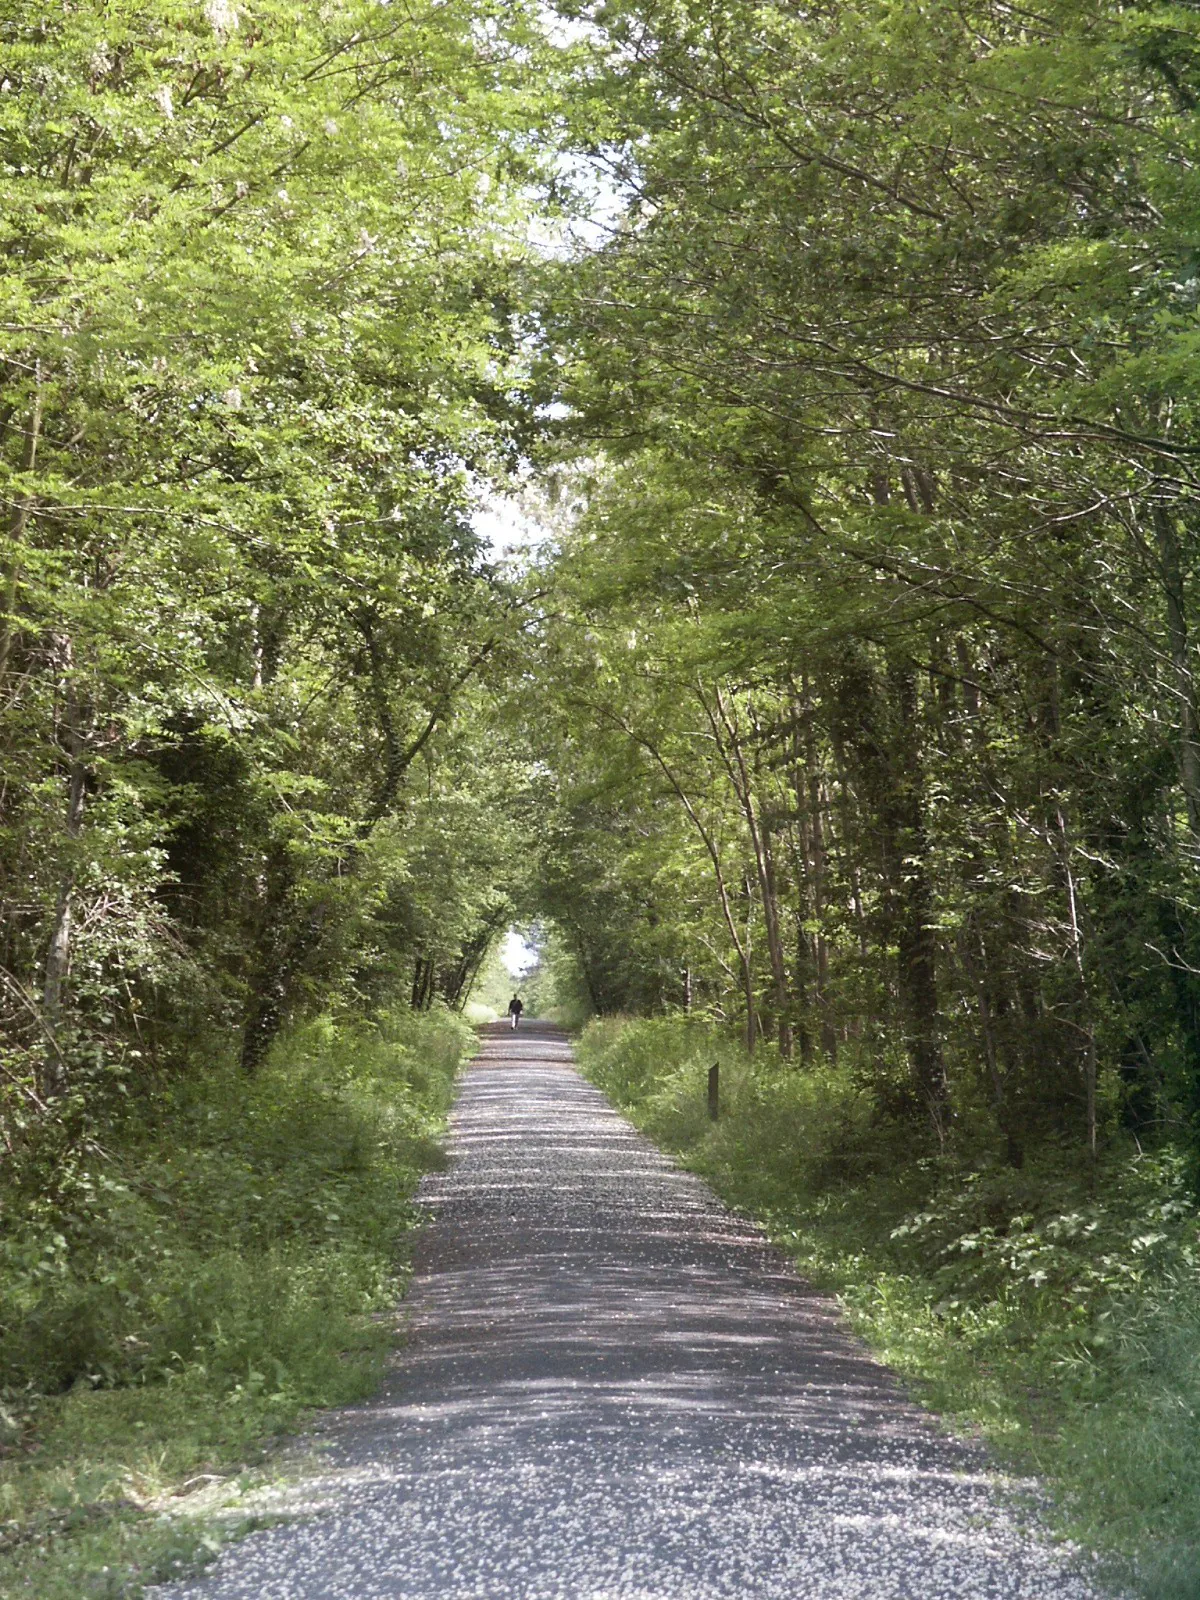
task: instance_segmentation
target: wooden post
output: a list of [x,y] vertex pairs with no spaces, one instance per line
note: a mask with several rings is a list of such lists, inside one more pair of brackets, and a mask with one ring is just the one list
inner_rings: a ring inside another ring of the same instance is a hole
[[711,1120],[717,1121],[719,1117],[719,1064],[715,1064],[709,1069],[708,1078],[708,1113]]

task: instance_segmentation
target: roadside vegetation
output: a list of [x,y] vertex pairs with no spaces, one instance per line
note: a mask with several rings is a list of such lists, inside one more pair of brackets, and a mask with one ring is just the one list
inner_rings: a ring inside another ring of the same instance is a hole
[[520,5],[484,29],[474,5],[292,4],[292,0],[115,0],[114,4],[0,8],[0,255],[0,1356],[0,1590],[40,1599],[129,1594],[201,1540],[158,1518],[165,1496],[248,1462],[307,1409],[366,1394],[390,1338],[416,1177],[429,1166],[466,1031],[455,1015],[518,890],[529,783],[493,706],[525,617],[523,597],[471,529],[472,510],[512,459],[522,364],[508,321],[537,172],[521,85],[540,38]]
[[418,1219],[411,1197],[420,1174],[437,1163],[455,1071],[474,1036],[448,1011],[389,1014],[370,1024],[317,1019],[284,1035],[253,1084],[246,1086],[233,1063],[205,1067],[163,1089],[152,1110],[129,1104],[50,1170],[33,1164],[6,1175],[0,1197],[7,1223],[0,1258],[0,1371],[4,1454],[0,1458],[0,1594],[50,1600],[137,1594],[141,1582],[168,1576],[214,1548],[221,1531],[187,1515],[186,1492],[241,1474],[309,1409],[361,1399],[371,1391],[395,1338],[407,1240]]
[[[1044,1475],[1060,1527],[1111,1558],[1113,1570],[1159,1600],[1189,1600],[1200,1588],[1200,1287],[1200,1218],[1177,1157],[1145,1154],[1131,1141],[1113,1142],[1095,1184],[1083,1164],[1050,1140],[1018,1172],[993,1158],[984,1131],[965,1121],[950,1152],[915,1151],[910,1128],[877,1114],[868,1071],[849,1064],[800,1074],[770,1049],[749,1058],[727,1029],[677,1018],[596,1020],[581,1035],[577,1052],[584,1071],[659,1144],[712,1182],[725,1199],[761,1221],[809,1279],[837,1295],[870,1346],[908,1380],[916,1396],[961,1425],[979,1426],[1012,1469]],[[720,1064],[721,1116],[714,1124],[707,1111],[707,1074]]]

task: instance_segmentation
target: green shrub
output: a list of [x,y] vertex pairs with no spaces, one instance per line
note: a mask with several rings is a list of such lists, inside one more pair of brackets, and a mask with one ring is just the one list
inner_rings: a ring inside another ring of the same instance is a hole
[[[23,1570],[64,1539],[54,1496],[88,1507],[129,1501],[131,1475],[159,1481],[243,1456],[262,1435],[291,1426],[303,1408],[355,1400],[370,1391],[392,1333],[372,1315],[394,1304],[404,1269],[403,1242],[417,1220],[412,1198],[418,1178],[441,1158],[439,1141],[458,1065],[474,1037],[450,1012],[387,1015],[371,1026],[319,1020],[284,1036],[255,1080],[220,1067],[162,1089],[150,1114],[133,1107],[52,1185],[12,1182],[0,1197],[0,1514]],[[80,1538],[92,1525],[90,1510],[72,1523]],[[57,1555],[37,1582],[50,1585]]]
[[97,1388],[158,1379],[196,1360],[234,1379],[248,1367],[275,1371],[293,1342],[306,1340],[295,1297],[312,1306],[370,1306],[389,1291],[397,1237],[411,1219],[408,1199],[417,1177],[436,1156],[435,1134],[447,1105],[455,1067],[464,1047],[464,1030],[447,1012],[428,1017],[391,1017],[375,1029],[311,1025],[283,1042],[264,1071],[250,1084],[227,1069],[181,1085],[158,1102],[153,1124],[129,1117],[114,1158],[76,1173],[51,1202],[37,1201],[15,1215],[0,1242],[0,1385],[56,1393],[80,1381]]
[[1200,1589],[1200,1291],[1193,1272],[1159,1281],[1130,1314],[1111,1319],[1104,1360],[1083,1356],[1082,1403],[1071,1408],[1064,1421],[1059,1450],[1074,1515],[1085,1531],[1103,1530],[1107,1542],[1133,1555],[1147,1592],[1160,1600],[1193,1600]]

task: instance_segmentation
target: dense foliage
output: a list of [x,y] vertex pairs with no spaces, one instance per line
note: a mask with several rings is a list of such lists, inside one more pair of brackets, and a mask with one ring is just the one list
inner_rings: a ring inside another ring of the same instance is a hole
[[[408,965],[417,1004],[456,996],[502,912],[504,883],[443,886],[464,853],[443,819],[494,798],[462,780],[481,758],[441,739],[460,704],[505,650],[516,602],[486,563],[468,522],[475,479],[504,471],[520,377],[509,306],[531,159],[522,153],[522,63],[532,37],[519,9],[505,6],[503,26],[478,6],[300,6],[283,1],[245,11],[229,3],[8,8],[1,30],[0,148],[6,189],[0,413],[7,512],[0,664],[5,765],[0,841],[7,1131],[74,1087],[90,1097],[213,1029],[241,1028],[244,1064],[255,1068],[286,1017],[381,966]],[[398,824],[415,769],[440,824]],[[482,760],[503,782],[503,753]]]
[[628,204],[623,226],[557,289],[554,356],[543,377],[566,400],[578,517],[553,565],[559,603],[547,636],[541,691],[554,708],[539,753],[559,777],[561,803],[545,861],[547,902],[574,938],[598,1008],[704,1005],[809,1065],[851,1056],[885,1111],[922,1121],[940,1144],[984,1137],[1016,1165],[1047,1135],[1092,1158],[1117,1127],[1196,1148],[1200,1050],[1196,892],[1200,807],[1194,656],[1197,532],[1195,328],[1199,13],[1191,5],[1054,3],[1033,13],[1000,0],[815,6],[614,3],[591,9],[594,66],[576,111],[576,138],[606,161]]
[[[76,1178],[69,1202],[51,1194],[6,1219],[0,1263],[0,1593],[52,1600],[139,1595],[143,1581],[169,1577],[214,1552],[221,1538],[194,1517],[186,1496],[226,1486],[236,1523],[238,1474],[261,1453],[260,1438],[292,1426],[306,1408],[360,1400],[372,1391],[395,1338],[394,1305],[406,1266],[404,1243],[416,1223],[415,1182],[439,1157],[438,1141],[470,1030],[442,1008],[417,1015],[404,1008],[371,1024],[338,1027],[326,1017],[288,1033],[249,1086],[232,1063],[175,1084],[130,1116],[104,1165]],[[179,1516],[160,1515],[165,1500]]]

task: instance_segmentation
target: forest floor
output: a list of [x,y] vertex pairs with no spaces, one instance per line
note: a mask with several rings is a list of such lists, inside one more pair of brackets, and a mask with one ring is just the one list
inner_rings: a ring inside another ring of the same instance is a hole
[[914,1596],[1089,1600],[1100,1592],[1077,1551],[1049,1539],[1040,1523],[1036,1485],[1003,1477],[977,1441],[952,1436],[907,1398],[894,1377],[851,1336],[833,1302],[809,1289],[759,1229],[726,1208],[703,1182],[672,1165],[578,1074],[563,1032],[536,1024],[513,1035],[498,1025],[465,1075],[453,1120],[448,1171],[425,1178],[421,1193],[434,1218],[423,1237],[407,1306],[413,1325],[380,1394],[362,1406],[325,1414],[317,1441],[322,1465],[290,1496],[275,1496],[268,1509],[288,1519],[233,1545],[204,1577],[154,1591],[163,1600],[382,1600],[382,1596],[684,1600]]

